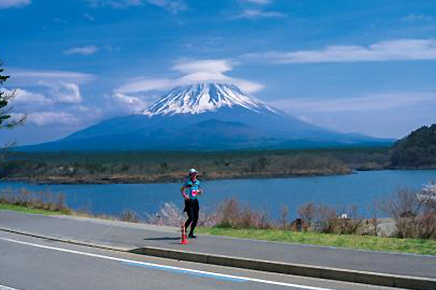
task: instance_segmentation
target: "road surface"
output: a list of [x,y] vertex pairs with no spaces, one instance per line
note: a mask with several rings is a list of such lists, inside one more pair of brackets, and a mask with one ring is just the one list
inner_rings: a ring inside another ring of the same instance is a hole
[[105,290],[112,289],[176,289],[180,290],[211,289],[295,289],[318,290],[380,290],[393,288],[372,286],[324,280],[239,269],[176,261],[97,249],[27,237],[10,233],[0,232],[0,290],[58,290],[81,289]]

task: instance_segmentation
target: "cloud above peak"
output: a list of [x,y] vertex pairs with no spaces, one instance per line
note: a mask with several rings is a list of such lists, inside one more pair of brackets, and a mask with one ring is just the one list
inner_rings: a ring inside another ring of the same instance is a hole
[[232,70],[234,63],[228,60],[197,60],[191,61],[187,60],[183,60],[176,63],[171,69],[187,74],[200,72],[217,73],[223,73]]
[[252,93],[263,89],[263,85],[255,82],[234,78],[224,75],[225,72],[231,71],[236,63],[229,60],[219,59],[221,60],[186,60],[178,61],[171,69],[179,72],[183,75],[178,78],[172,79],[154,79],[146,77],[135,78],[130,80],[115,90],[116,93],[129,94],[142,93],[152,91],[160,91],[169,90],[177,86],[209,82],[219,82],[230,83],[238,86],[244,91],[248,93]]

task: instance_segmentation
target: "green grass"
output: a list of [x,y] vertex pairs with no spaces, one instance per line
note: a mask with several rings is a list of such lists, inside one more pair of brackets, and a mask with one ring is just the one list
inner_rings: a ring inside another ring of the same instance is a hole
[[198,228],[198,233],[210,235],[227,236],[252,239],[273,241],[291,243],[306,244],[356,249],[380,251],[397,252],[431,255],[436,255],[436,241],[432,240],[391,238],[368,236],[327,234],[308,232],[295,232],[279,230],[240,229],[216,228],[203,228]]
[[69,213],[58,211],[53,211],[38,209],[30,208],[28,207],[15,205],[0,203],[0,210],[6,210],[19,212],[33,214],[52,215],[62,215],[67,214]]

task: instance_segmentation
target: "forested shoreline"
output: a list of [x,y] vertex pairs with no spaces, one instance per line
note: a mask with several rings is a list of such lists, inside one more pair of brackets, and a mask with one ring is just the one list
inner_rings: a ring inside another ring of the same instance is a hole
[[345,148],[301,150],[265,150],[209,152],[155,152],[139,151],[117,152],[90,152],[26,153],[14,152],[10,153],[7,159],[0,163],[0,175],[3,180],[43,183],[87,184],[124,183],[142,183],[173,182],[181,180],[185,176],[187,168],[194,167],[198,169],[202,178],[206,180],[244,178],[255,178],[351,174],[355,170],[378,170],[385,169],[390,166],[389,148],[384,146],[379,148]]

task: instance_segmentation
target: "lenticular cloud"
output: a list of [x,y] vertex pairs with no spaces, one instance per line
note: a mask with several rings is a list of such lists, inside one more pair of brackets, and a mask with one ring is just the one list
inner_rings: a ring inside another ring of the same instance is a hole
[[230,77],[225,75],[224,73],[232,70],[237,63],[227,60],[184,60],[176,63],[172,68],[172,70],[177,71],[183,74],[180,78],[174,79],[153,79],[144,77],[133,79],[123,85],[116,90],[117,93],[129,94],[136,93],[141,93],[155,90],[160,91],[169,90],[178,86],[197,84],[199,83],[218,82],[236,85],[246,92],[251,93],[261,90],[264,85],[254,82]]

